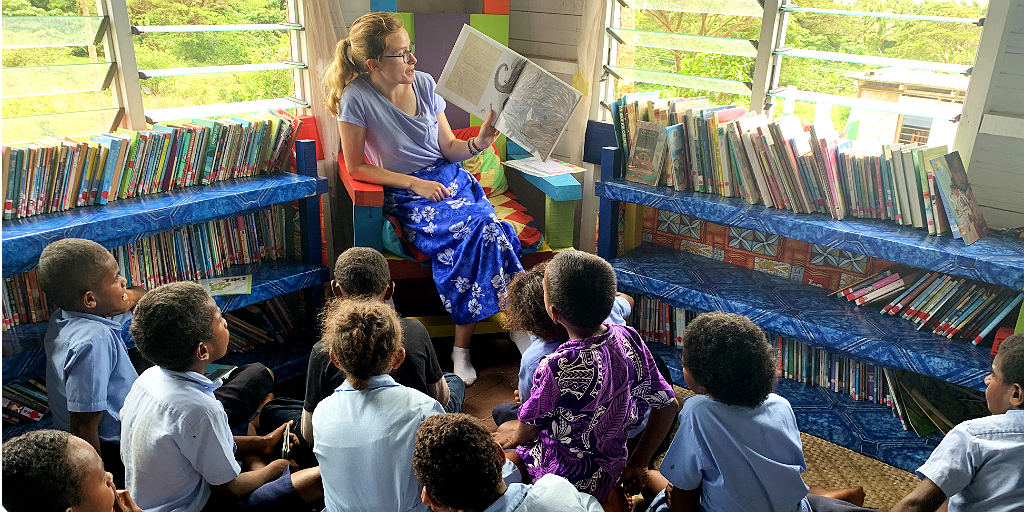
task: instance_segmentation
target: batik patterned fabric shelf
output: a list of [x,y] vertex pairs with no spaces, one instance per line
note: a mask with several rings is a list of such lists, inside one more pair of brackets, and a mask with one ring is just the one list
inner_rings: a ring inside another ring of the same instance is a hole
[[817,287],[656,245],[647,244],[613,261],[620,289],[646,295],[678,307],[708,311],[724,311],[745,315],[766,330],[807,341],[814,345],[838,351],[850,357],[882,366],[915,372],[976,389],[984,389],[984,378],[990,371],[992,359],[987,350],[913,329],[912,324],[867,310],[856,308],[837,298],[825,298],[826,292]]
[[724,225],[745,228],[884,259],[917,267],[1004,286],[1017,290],[1024,288],[1024,241],[997,234],[991,234],[969,246],[948,236],[931,236],[924,231],[906,227],[900,228],[886,222],[861,219],[834,220],[822,214],[796,214],[790,211],[749,204],[741,199],[686,191],[680,192],[670,188],[645,186],[620,179],[610,179],[596,184],[596,195],[612,201],[640,204],[666,211],[678,213]]
[[91,239],[109,248],[124,244],[170,228],[229,217],[275,204],[316,196],[327,191],[327,179],[322,177],[312,177],[288,173],[277,173],[233,180],[161,193],[156,195],[122,200],[100,207],[89,207],[3,222],[2,245],[4,277],[33,268],[43,248],[53,240],[71,237]]

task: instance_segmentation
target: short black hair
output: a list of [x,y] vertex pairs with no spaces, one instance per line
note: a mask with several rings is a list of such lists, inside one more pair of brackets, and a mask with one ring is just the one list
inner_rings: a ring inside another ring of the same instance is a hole
[[999,369],[1003,375],[1003,379],[1006,384],[1017,384],[1024,388],[1024,332],[1011,335],[1002,341],[999,346],[997,356],[1000,360]]
[[616,280],[614,271],[609,263],[596,255],[576,250],[567,250],[559,253],[550,261],[546,273],[548,299],[570,325],[583,329],[594,328],[602,324],[612,310],[616,294]]
[[440,505],[463,510],[484,510],[500,497],[498,491],[501,484],[504,458],[499,455],[499,447],[481,421],[467,414],[454,413],[429,416],[421,423],[417,432],[413,460],[413,468],[419,483],[425,487],[428,495]]
[[211,340],[213,336],[212,326],[217,310],[209,304],[210,296],[202,286],[193,282],[176,282],[160,286],[146,293],[139,301],[135,308],[130,331],[142,355],[160,367],[173,371],[186,371],[194,364],[195,349],[199,343]]
[[565,328],[551,319],[545,308],[543,292],[543,280],[548,262],[544,261],[526,271],[517,273],[507,288],[507,293],[502,302],[502,310],[504,314],[503,326],[510,331],[528,331],[538,338],[547,341],[567,341],[569,337]]
[[747,317],[733,313],[713,312],[700,315],[686,327],[682,339],[682,353],[683,365],[714,399],[729,405],[755,407],[761,404],[773,390],[776,378],[774,353],[762,330]]
[[86,292],[97,287],[102,281],[107,270],[105,266],[111,254],[99,244],[91,240],[76,238],[67,238],[52,242],[43,249],[40,255],[37,276],[41,290],[59,307],[66,310],[76,310]]
[[378,251],[365,247],[353,247],[346,250],[337,258],[334,270],[334,279],[346,294],[354,297],[369,296],[375,296],[385,291],[391,283],[391,276],[386,258]]
[[27,433],[2,444],[2,469],[4,488],[2,499],[3,507],[10,512],[63,512],[69,507],[80,505],[84,498],[80,484],[85,476],[85,468],[75,464],[69,453],[69,433],[57,430],[40,430]]
[[363,299],[335,299],[329,303],[323,314],[322,350],[334,356],[342,367],[349,383],[358,391],[368,388],[370,377],[389,373],[395,355],[402,346],[402,328],[397,314],[391,306],[383,302]]

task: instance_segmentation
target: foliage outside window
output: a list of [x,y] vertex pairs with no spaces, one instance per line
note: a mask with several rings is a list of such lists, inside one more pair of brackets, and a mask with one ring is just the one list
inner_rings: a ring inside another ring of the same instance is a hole
[[[139,69],[181,68],[278,62],[290,60],[289,31],[243,31],[237,32],[146,33],[132,37]],[[144,106],[147,110],[219,103],[225,103],[284,97],[292,94],[291,70],[275,70],[224,74],[151,78],[142,82]],[[283,23],[288,21],[286,0],[202,0],[194,2],[159,0],[128,0],[129,18],[133,24],[142,26],[165,25],[222,25]]]

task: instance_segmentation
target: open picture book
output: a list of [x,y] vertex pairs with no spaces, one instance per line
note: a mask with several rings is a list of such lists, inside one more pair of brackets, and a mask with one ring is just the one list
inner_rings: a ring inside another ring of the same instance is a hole
[[487,118],[489,108],[495,111],[494,125],[497,130],[541,160],[546,162],[583,94],[571,86],[522,56],[468,25],[464,25],[434,90],[448,101],[468,112],[481,118]]

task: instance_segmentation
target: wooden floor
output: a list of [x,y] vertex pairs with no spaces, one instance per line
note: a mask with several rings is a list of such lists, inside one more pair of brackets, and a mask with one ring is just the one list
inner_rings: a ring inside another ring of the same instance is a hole
[[[491,415],[494,406],[502,403],[514,401],[514,392],[517,388],[520,356],[517,348],[510,340],[501,338],[479,339],[475,338],[471,356],[478,373],[478,381],[467,390],[462,412],[472,415],[483,420],[487,427],[493,431],[496,427]],[[450,364],[441,354],[449,354],[438,345],[438,356],[442,361],[442,368]]]

